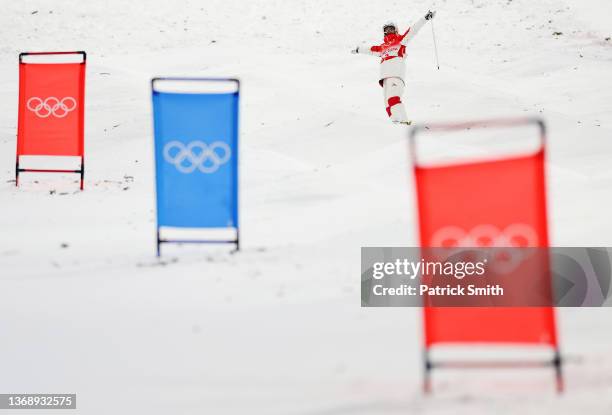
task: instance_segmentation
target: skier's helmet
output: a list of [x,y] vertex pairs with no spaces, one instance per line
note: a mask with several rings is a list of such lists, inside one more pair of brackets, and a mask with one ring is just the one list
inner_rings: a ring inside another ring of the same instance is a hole
[[394,23],[396,22],[388,21],[383,26],[383,31],[385,35],[392,34],[397,34],[398,30],[397,29],[397,25]]

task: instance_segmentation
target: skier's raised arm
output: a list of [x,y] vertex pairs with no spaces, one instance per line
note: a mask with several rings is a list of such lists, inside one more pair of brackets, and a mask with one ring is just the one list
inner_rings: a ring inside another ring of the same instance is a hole
[[356,54],[367,54],[376,56],[380,56],[381,54],[381,47],[379,46],[365,47],[361,46],[357,46],[355,49],[351,50],[351,53]]
[[408,29],[403,38],[401,42],[402,45],[406,45],[420,30],[426,22],[434,17],[436,12],[429,11],[424,17],[420,19]]

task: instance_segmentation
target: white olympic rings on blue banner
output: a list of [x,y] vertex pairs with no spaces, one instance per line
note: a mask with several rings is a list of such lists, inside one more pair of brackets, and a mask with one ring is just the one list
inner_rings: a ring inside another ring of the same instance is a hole
[[193,173],[196,169],[203,173],[207,174],[216,172],[222,165],[228,162],[231,156],[231,151],[229,146],[225,143],[221,141],[216,141],[210,144],[207,144],[201,141],[193,141],[187,144],[175,140],[169,142],[164,146],[163,153],[164,159],[169,163],[175,166],[178,171],[184,174],[188,174]]

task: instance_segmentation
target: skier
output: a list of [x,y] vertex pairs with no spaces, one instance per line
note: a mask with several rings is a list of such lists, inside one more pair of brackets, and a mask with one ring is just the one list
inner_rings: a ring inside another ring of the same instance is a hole
[[426,22],[435,16],[435,11],[428,11],[428,13],[407,30],[403,35],[399,35],[397,25],[393,22],[388,22],[383,26],[384,40],[382,44],[366,48],[358,46],[350,52],[356,54],[369,54],[381,57],[379,84],[383,87],[384,100],[387,112],[392,122],[401,124],[410,125],[411,121],[407,117],[406,112],[401,100],[404,88],[406,45],[418,32]]

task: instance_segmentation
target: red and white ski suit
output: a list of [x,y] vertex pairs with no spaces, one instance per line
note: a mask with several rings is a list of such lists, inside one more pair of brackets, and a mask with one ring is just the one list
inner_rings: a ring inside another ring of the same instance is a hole
[[403,93],[405,83],[404,79],[406,70],[405,60],[406,56],[406,45],[418,32],[426,22],[426,18],[421,18],[402,35],[396,34],[391,34],[385,35],[383,43],[369,48],[358,47],[356,52],[362,54],[368,54],[381,57],[379,83],[383,89],[386,110],[392,121],[400,122],[404,122],[408,121],[401,97]]

